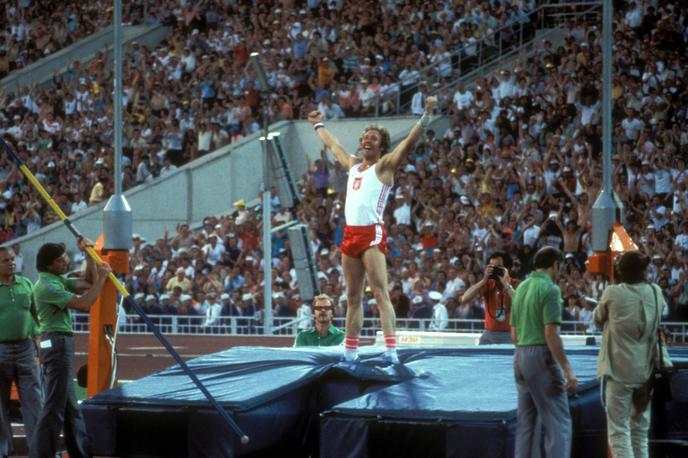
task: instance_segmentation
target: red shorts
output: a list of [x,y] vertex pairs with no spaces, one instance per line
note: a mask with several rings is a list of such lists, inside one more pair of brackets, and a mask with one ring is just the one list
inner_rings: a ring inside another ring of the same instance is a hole
[[387,234],[384,226],[379,224],[367,226],[345,226],[342,247],[342,252],[348,256],[353,257],[360,258],[365,251],[372,247],[377,246],[383,254],[386,254],[387,240]]

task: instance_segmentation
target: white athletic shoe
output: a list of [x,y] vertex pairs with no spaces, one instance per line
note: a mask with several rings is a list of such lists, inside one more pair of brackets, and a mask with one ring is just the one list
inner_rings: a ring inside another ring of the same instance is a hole
[[357,362],[359,359],[358,350],[345,350],[343,360],[346,362]]
[[401,364],[397,354],[396,350],[387,350],[383,356],[382,359],[386,362],[396,365]]

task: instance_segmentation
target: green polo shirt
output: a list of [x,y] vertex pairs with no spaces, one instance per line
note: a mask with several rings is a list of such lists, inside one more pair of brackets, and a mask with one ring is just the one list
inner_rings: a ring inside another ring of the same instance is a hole
[[70,290],[76,286],[76,279],[69,279],[46,272],[40,272],[38,279],[34,287],[34,299],[36,306],[42,335],[49,332],[72,332],[72,324],[71,311],[66,307],[74,295]]
[[302,331],[297,335],[294,347],[307,346],[335,346],[340,344],[344,341],[345,333],[332,325],[330,325],[326,335],[321,336],[315,327]]
[[14,275],[15,281],[11,285],[0,282],[0,343],[5,342],[10,342],[22,340],[38,334],[38,328],[31,311],[33,305],[32,286],[31,281],[27,278],[20,275]]
[[555,285],[549,276],[542,272],[533,272],[526,280],[519,285],[512,299],[512,307],[510,321],[511,327],[516,327],[518,346],[546,345],[544,328],[546,324],[561,324],[562,318],[562,299],[559,287]]

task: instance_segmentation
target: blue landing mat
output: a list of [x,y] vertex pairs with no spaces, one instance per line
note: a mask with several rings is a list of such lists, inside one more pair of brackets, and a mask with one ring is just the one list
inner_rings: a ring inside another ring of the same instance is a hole
[[[360,363],[340,363],[342,348],[285,348],[239,347],[190,361],[189,366],[209,390],[251,438],[249,445],[242,445],[184,373],[176,366],[98,395],[82,404],[94,454],[116,456],[270,456],[276,454],[294,456],[392,456],[392,449],[385,445],[391,437],[400,448],[395,456],[418,456],[415,448],[404,443],[422,444],[431,439],[424,456],[512,456],[516,393],[512,370],[513,346],[431,348],[404,348],[399,351],[405,370],[385,365],[381,359],[382,348],[362,347]],[[581,386],[571,398],[575,434],[597,443],[600,436],[599,390],[595,377],[597,347],[566,349]],[[672,351],[675,362],[688,364],[688,351]]]

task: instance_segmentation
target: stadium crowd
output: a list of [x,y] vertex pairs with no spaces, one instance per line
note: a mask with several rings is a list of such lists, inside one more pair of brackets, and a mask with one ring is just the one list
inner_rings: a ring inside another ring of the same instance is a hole
[[[561,285],[569,319],[583,322],[582,329],[590,327],[593,303],[584,298],[597,298],[603,287],[602,279],[586,271],[586,257],[591,254],[591,205],[601,186],[600,32],[594,24],[567,23],[566,40],[558,50],[544,42],[539,54],[509,70],[500,70],[468,87],[458,85],[451,108],[451,127],[444,132],[428,131],[396,177],[396,186],[386,213],[393,301],[399,317],[412,317],[417,309],[431,305],[430,292],[439,291],[451,317],[482,318],[479,301],[460,307],[460,295],[481,277],[487,255],[497,250],[509,253],[514,260],[509,273],[519,279],[531,270],[532,254],[543,245],[560,246],[567,255]],[[648,8],[639,22],[634,20],[632,4],[615,31],[617,43],[614,90],[613,182],[626,207],[627,231],[652,258],[651,280],[661,285],[670,307],[668,318],[685,320],[688,301],[688,222],[685,161],[688,145],[684,45],[688,36],[684,18],[673,3],[658,9]],[[232,215],[208,218],[197,232],[182,225],[174,235],[134,248],[132,287],[156,304],[156,293],[172,303],[184,296],[196,313],[204,313],[213,300],[224,314],[237,314],[231,306],[251,307],[252,314],[262,306],[260,228],[257,213],[242,206]],[[311,227],[311,245],[317,257],[319,287],[337,299],[343,294],[339,262],[346,174],[324,150],[302,179],[303,202],[296,216]],[[285,234],[276,234],[272,242],[275,316],[296,316],[300,304]],[[275,226],[290,218],[275,198],[273,209]],[[375,302],[370,294],[365,298],[367,315],[376,316]],[[343,302],[334,314],[343,316]]]
[[[235,4],[213,1],[195,3],[159,0],[142,7],[143,2],[129,2],[124,12],[125,23],[162,23],[175,29],[155,50],[131,42],[124,67],[125,142],[124,147],[124,189],[151,180],[188,161],[240,139],[260,129],[261,99],[252,70],[247,64],[249,49],[262,52],[274,90],[268,108],[271,120],[303,118],[305,112],[318,105],[331,117],[371,115],[376,96],[384,97],[383,111],[398,103],[396,94],[404,90],[408,97],[421,80],[417,69],[433,62],[444,76],[452,72],[452,57],[447,50],[488,36],[499,26],[524,22],[535,2],[508,1],[491,4],[407,4],[364,2],[314,1],[296,8],[292,2],[259,2],[254,9],[242,1]],[[100,52],[88,63],[73,62],[64,74],[56,74],[48,86],[34,84],[19,92],[0,91],[0,134],[9,139],[68,215],[105,200],[111,191],[112,123],[112,70],[108,55]],[[0,162],[0,179],[9,195],[22,194],[10,207],[0,237],[2,241],[23,235],[56,220],[53,214],[33,195],[10,162]],[[76,15],[76,30],[67,41],[51,40],[65,46],[108,22],[111,12],[101,1],[84,6],[71,2],[58,2],[48,10],[55,16],[54,27]],[[35,49],[34,36],[45,16],[39,15],[44,2],[24,0],[25,8],[6,5],[7,27],[3,49],[9,49],[15,40]],[[13,60],[10,70],[30,62]],[[421,30],[416,24],[424,17],[426,28]],[[452,35],[440,34],[449,24]]]
[[[14,71],[25,67],[46,56],[62,49],[112,24],[112,2],[100,0],[85,2],[73,0],[54,1],[50,0],[20,0],[15,2],[3,2],[0,6],[0,16],[3,20],[0,26],[0,80]],[[152,9],[154,16],[149,16],[142,0],[123,2],[123,23],[127,25],[139,24],[144,22],[157,23],[166,15],[160,13],[178,2],[157,2]]]
[[[536,55],[465,86],[460,83],[445,111],[452,119],[446,132],[428,131],[395,178],[396,185],[386,213],[392,298],[399,318],[414,316],[418,309],[431,305],[430,292],[439,292],[451,318],[482,318],[479,302],[459,306],[460,295],[481,277],[487,255],[499,249],[512,255],[511,277],[522,278],[531,270],[532,254],[542,245],[560,246],[567,255],[560,286],[566,303],[566,316],[590,326],[592,305],[585,297],[597,298],[603,287],[602,279],[586,271],[586,257],[591,254],[591,205],[601,186],[601,60],[599,23],[567,22],[565,40],[558,48],[545,40]],[[375,9],[362,2],[340,10],[333,8],[294,10],[259,5],[257,12],[241,6],[217,14],[223,21],[193,20],[156,51],[134,46],[129,53],[127,94],[129,163],[125,164],[127,186],[137,184],[258,129],[258,94],[252,78],[244,75],[248,50],[259,47],[280,64],[269,72],[277,91],[270,108],[273,119],[295,119],[315,104],[333,116],[367,114],[371,81],[379,93],[404,85],[403,68],[416,69],[452,43],[433,33],[441,24],[454,23],[451,40],[465,40],[528,9],[520,2],[467,3],[465,10],[445,8],[442,2],[390,9],[391,1]],[[688,9],[680,2],[661,1],[647,5],[627,1],[616,20],[613,95],[613,182],[626,211],[628,233],[653,259],[651,280],[661,285],[670,306],[669,319],[688,320],[688,184],[685,164],[688,151],[686,61]],[[259,213],[238,202],[232,215],[207,217],[196,231],[183,224],[154,242],[135,237],[128,286],[150,313],[254,315],[263,307]],[[97,62],[55,78],[55,87],[13,100],[8,114],[24,124],[18,136],[29,135],[19,147],[67,210],[94,202],[92,186],[107,190],[107,174],[110,158],[106,86],[107,64]],[[303,203],[293,216],[273,198],[274,225],[296,217],[309,224],[321,290],[340,299],[343,285],[339,263],[346,173],[323,151],[302,180]],[[39,227],[51,218],[9,163],[2,159],[5,234],[19,234],[23,224]],[[274,315],[295,316],[301,304],[285,232],[273,236]],[[59,117],[64,97],[76,104],[71,116]],[[377,312],[371,294],[364,299],[366,315],[374,318]],[[18,125],[4,120],[3,131],[17,138]],[[395,35],[409,22],[413,37]],[[421,12],[430,26],[422,31],[416,20]],[[334,316],[343,316],[345,303],[340,300]],[[370,12],[397,12],[379,18]],[[270,36],[261,35],[269,24]]]

